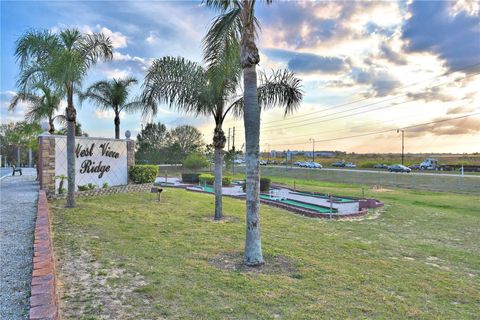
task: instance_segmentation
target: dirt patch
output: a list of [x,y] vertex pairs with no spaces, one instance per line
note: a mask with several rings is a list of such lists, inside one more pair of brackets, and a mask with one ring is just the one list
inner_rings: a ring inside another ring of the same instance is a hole
[[299,277],[297,268],[296,269],[292,260],[285,256],[280,255],[274,256],[264,256],[265,264],[260,266],[254,267],[246,266],[243,262],[244,256],[244,252],[226,252],[218,255],[209,260],[210,264],[220,269],[245,273],[255,273],[270,274],[287,275],[295,278]]
[[226,223],[235,223],[240,222],[240,218],[233,216],[228,216],[224,215],[221,220],[215,220],[213,216],[214,215],[207,217],[202,217],[201,221],[207,221],[217,223],[221,223],[219,224]]
[[392,189],[388,189],[383,187],[384,186],[374,185],[371,190],[371,191],[376,192],[389,192],[393,191]]
[[81,317],[89,318],[94,316],[97,319],[124,319],[141,318],[143,310],[132,303],[132,297],[135,290],[147,284],[141,275],[131,273],[122,268],[108,267],[103,266],[93,258],[93,256],[83,249],[77,254],[71,254],[67,249],[60,255],[61,259],[57,261],[57,272],[60,312],[63,319],[73,319]]

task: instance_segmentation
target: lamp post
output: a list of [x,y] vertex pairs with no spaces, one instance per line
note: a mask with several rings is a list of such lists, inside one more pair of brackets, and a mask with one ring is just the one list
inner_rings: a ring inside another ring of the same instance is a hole
[[313,142],[312,162],[315,162],[315,140],[314,138],[310,138],[309,141]]
[[397,133],[401,132],[402,134],[402,162],[401,160],[403,166],[404,164],[404,130],[398,129],[397,128]]

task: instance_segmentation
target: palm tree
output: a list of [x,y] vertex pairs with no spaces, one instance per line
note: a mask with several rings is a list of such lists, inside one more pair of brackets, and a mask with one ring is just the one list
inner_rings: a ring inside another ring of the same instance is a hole
[[58,110],[61,99],[61,93],[50,88],[44,81],[33,84],[31,88],[27,91],[17,93],[12,99],[9,108],[10,111],[15,109],[20,101],[28,103],[29,107],[25,115],[25,119],[29,122],[38,122],[43,119],[47,119],[49,124],[49,133],[54,135],[55,129],[54,121],[56,120],[60,122],[65,122],[65,116],[60,114],[56,115],[55,114]]
[[80,101],[87,99],[91,101],[102,111],[113,110],[115,115],[114,121],[115,129],[115,139],[120,139],[120,114],[122,111],[129,112],[135,111],[141,105],[141,101],[134,101],[128,102],[129,91],[128,87],[138,82],[135,78],[127,78],[125,79],[118,79],[99,81],[90,86],[86,91],[86,92],[80,95]]
[[83,34],[76,29],[66,29],[57,34],[49,31],[28,31],[17,40],[15,54],[20,64],[20,73],[18,84],[22,92],[32,83],[38,82],[39,79],[45,78],[50,80],[65,94],[67,105],[65,114],[67,122],[67,168],[68,184],[67,207],[75,207],[74,195],[75,187],[75,133],[76,111],[73,100],[75,92],[79,91],[82,81],[91,67],[101,60],[111,60],[113,47],[110,39],[101,33]]
[[[264,264],[261,246],[259,211],[259,182],[260,178],[259,167],[260,110],[257,89],[257,77],[256,66],[259,62],[260,58],[255,41],[258,23],[254,13],[255,0],[204,0],[205,4],[220,11],[220,15],[215,19],[204,41],[207,60],[215,60],[218,55],[215,51],[217,46],[226,41],[240,43],[240,62],[243,70],[244,100],[243,116],[244,120],[246,158],[246,231],[245,264],[252,266]],[[270,4],[272,0],[266,0]]]
[[[142,99],[146,107],[145,111],[156,114],[158,107],[158,103],[165,103],[182,111],[196,115],[210,115],[214,118],[215,124],[213,140],[215,173],[215,211],[214,220],[222,219],[222,181],[223,151],[226,140],[222,126],[225,119],[231,111],[241,116],[243,107],[243,98],[237,96],[241,78],[239,63],[231,63],[224,55],[223,60],[211,65],[209,69],[205,69],[200,65],[182,58],[165,57],[154,61],[147,73],[143,86]],[[272,77],[263,77],[262,89],[258,92],[262,94],[260,98],[266,107],[277,105],[285,106],[286,112],[291,112],[297,107],[302,95],[299,81],[290,72],[278,72]]]

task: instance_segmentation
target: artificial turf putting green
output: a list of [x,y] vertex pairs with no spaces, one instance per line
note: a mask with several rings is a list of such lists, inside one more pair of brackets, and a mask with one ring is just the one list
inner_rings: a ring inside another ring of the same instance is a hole
[[[243,201],[224,197],[225,222],[212,222],[214,197],[209,194],[195,193],[177,189],[167,189],[159,204],[150,193],[121,194],[89,198],[79,198],[75,209],[65,209],[63,200],[51,204],[55,248],[64,318],[87,319],[107,318],[178,319],[323,319],[368,318],[463,319],[476,318],[480,312],[480,197],[452,194],[402,190],[378,193],[367,190],[365,196],[380,199],[386,203],[385,208],[358,221],[334,221],[302,217],[274,207],[261,205],[261,225],[263,250],[267,263],[264,272],[247,272],[238,265],[244,247],[245,227],[245,206]],[[326,192],[348,196],[359,196],[359,186],[307,182],[303,185],[297,181],[297,187],[304,190]]]

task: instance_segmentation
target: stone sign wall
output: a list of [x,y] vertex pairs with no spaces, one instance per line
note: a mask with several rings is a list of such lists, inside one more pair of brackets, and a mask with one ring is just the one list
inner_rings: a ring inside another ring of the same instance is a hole
[[[111,186],[126,185],[128,182],[128,171],[130,166],[134,165],[135,161],[134,156],[134,141],[130,140],[126,140],[85,137],[76,137],[75,146],[75,179],[76,191],[82,185],[93,184],[100,188],[105,184]],[[39,162],[38,160],[39,178],[41,188],[52,194],[58,193],[61,179],[55,177],[63,175],[67,176],[67,149],[66,136],[50,135],[44,135],[39,136]],[[64,182],[64,188],[68,187],[66,179]]]

